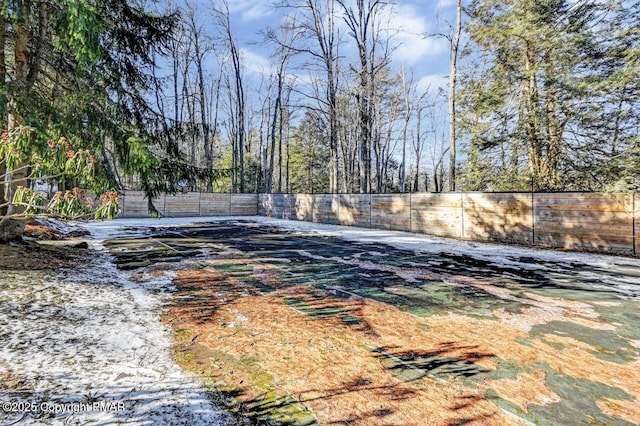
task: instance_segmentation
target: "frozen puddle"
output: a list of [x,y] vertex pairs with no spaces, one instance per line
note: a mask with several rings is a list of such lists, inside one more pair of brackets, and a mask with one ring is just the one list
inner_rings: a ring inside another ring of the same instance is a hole
[[212,403],[205,389],[185,373],[172,361],[170,349],[171,337],[170,328],[159,321],[172,277],[166,276],[140,284],[132,282],[105,257],[79,270],[54,272],[32,271],[24,272],[2,271],[0,278],[0,409],[0,424],[101,424],[172,425],[227,424],[235,423],[225,409]]

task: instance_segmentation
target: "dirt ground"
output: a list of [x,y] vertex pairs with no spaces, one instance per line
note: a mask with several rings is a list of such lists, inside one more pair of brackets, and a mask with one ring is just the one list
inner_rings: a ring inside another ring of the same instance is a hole
[[83,262],[90,256],[90,251],[85,243],[80,242],[76,243],[74,239],[87,234],[77,228],[67,227],[63,224],[43,219],[29,221],[25,228],[25,241],[0,244],[0,270],[22,270],[26,269],[37,270],[54,270],[73,266]]
[[122,269],[155,274],[168,269],[177,271],[176,290],[163,319],[175,329],[175,360],[203,379],[209,388],[224,398],[229,407],[260,424],[414,425],[503,424],[640,424],[640,317],[637,298],[618,292],[618,282],[637,284],[640,269],[605,270],[592,265],[544,262],[531,258],[510,258],[508,262],[493,262],[453,253],[423,254],[372,244],[365,244],[309,233],[294,233],[250,222],[235,222],[167,229],[143,238],[109,241],[108,246]]

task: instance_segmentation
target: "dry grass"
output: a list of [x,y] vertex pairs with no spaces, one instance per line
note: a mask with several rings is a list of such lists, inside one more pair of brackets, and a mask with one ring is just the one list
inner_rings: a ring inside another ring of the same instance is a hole
[[[167,320],[184,333],[177,349],[182,355],[183,365],[208,375],[217,388],[233,392],[239,400],[248,404],[271,392],[279,396],[290,396],[310,409],[321,424],[521,424],[517,417],[505,414],[485,396],[487,389],[527,413],[529,404],[544,405],[558,402],[560,398],[546,383],[546,371],[533,368],[531,372],[519,372],[515,378],[481,379],[471,385],[453,369],[451,374],[428,374],[429,368],[402,364],[402,360],[423,359],[450,359],[465,363],[465,368],[489,371],[497,369],[497,359],[511,362],[523,367],[543,363],[560,373],[621,388],[636,398],[640,396],[640,363],[619,364],[596,358],[592,346],[567,337],[544,335],[546,342],[534,339],[531,345],[520,345],[531,325],[561,319],[606,330],[610,325],[601,322],[587,304],[539,296],[532,299],[536,306],[500,320],[449,313],[419,318],[385,304],[358,297],[343,299],[308,285],[284,286],[277,280],[278,268],[265,263],[253,264],[245,259],[245,263],[256,268],[254,277],[278,289],[266,295],[216,271],[214,267],[179,271],[176,282],[181,296],[167,314]],[[606,400],[597,404],[603,413],[633,422],[640,418],[635,401]],[[314,315],[309,312],[338,312],[356,320],[348,325],[340,315]],[[553,348],[549,343],[563,344],[563,349]]]

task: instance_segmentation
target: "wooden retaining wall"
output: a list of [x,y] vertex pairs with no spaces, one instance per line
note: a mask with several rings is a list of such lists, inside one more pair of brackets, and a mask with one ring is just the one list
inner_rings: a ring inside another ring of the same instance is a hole
[[[162,195],[153,200],[154,206],[162,216],[173,217],[212,216],[233,215],[257,215],[258,194],[230,194],[189,192],[184,194],[168,195]],[[143,191],[126,190],[121,196],[122,210],[121,217],[130,218],[137,218],[150,217],[148,206],[148,200]]]
[[552,193],[416,193],[412,194],[260,194],[258,202],[258,214],[277,218],[407,231],[471,240],[532,245],[543,247],[590,251],[615,254],[640,255],[640,196],[636,194]]
[[[406,231],[470,240],[519,244],[616,254],[640,255],[640,194],[552,193],[424,193],[402,194],[247,194],[191,193],[162,195],[153,201],[161,216],[174,217],[239,215],[260,215],[292,220]],[[122,196],[123,218],[149,217],[148,204],[144,192],[126,190]]]

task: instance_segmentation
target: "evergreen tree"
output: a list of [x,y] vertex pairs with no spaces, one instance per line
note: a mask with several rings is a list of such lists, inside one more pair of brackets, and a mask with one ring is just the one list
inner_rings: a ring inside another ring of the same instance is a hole
[[[514,177],[530,175],[538,189],[560,189],[566,187],[575,156],[570,142],[579,139],[580,146],[585,143],[578,128],[581,118],[578,106],[589,100],[596,100],[585,88],[589,80],[596,76],[584,66],[594,59],[592,54],[597,48],[600,27],[608,12],[600,2],[592,1],[576,3],[562,0],[512,0],[506,1],[478,0],[473,2],[469,10],[471,18],[470,37],[487,67],[481,81],[469,81],[466,89],[475,92],[474,110],[466,114],[485,124],[484,129],[475,129],[473,149],[490,150],[501,148],[502,166],[514,173]],[[524,157],[528,166],[526,171],[520,168]],[[505,141],[510,145],[505,151]]]
[[[3,113],[1,122],[8,136],[2,150],[0,174],[7,175],[2,214],[5,218],[20,212],[13,200],[17,188],[28,185],[28,180],[38,174],[57,174],[60,181],[75,179],[90,185],[97,191],[115,186],[115,163],[126,173],[139,175],[143,188],[151,195],[170,189],[169,183],[179,176],[194,172],[173,159],[161,159],[152,154],[152,145],[157,143],[152,132],[155,116],[145,97],[146,91],[158,84],[153,75],[154,55],[162,51],[171,38],[176,18],[175,14],[155,15],[147,12],[143,1],[95,0],[65,0],[54,2],[39,0],[2,0],[0,4],[0,52],[0,109]],[[62,140],[68,157],[57,164],[47,163],[48,168],[42,168],[43,159],[51,156],[49,149]],[[82,151],[92,160],[92,167],[70,173],[67,162]],[[112,147],[115,159],[108,160],[107,152]]]

